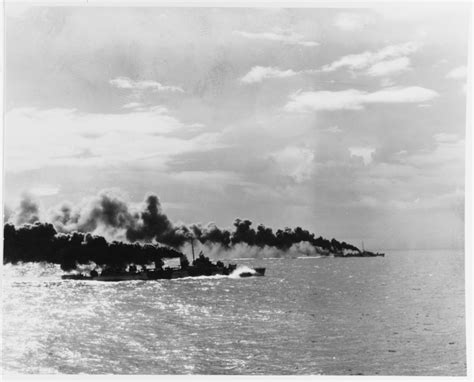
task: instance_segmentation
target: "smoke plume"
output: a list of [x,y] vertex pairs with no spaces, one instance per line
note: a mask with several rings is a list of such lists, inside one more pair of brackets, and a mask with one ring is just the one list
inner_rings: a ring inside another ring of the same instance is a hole
[[146,196],[144,201],[139,207],[128,204],[120,194],[113,190],[103,190],[95,197],[87,199],[80,204],[77,208],[73,208],[70,203],[64,203],[49,212],[49,221],[61,232],[65,233],[74,231],[99,234],[109,239],[116,239],[131,242],[142,242],[147,243],[156,242],[178,248],[186,241],[190,239],[192,235],[188,227],[179,225],[173,225],[162,209],[158,196],[151,194]]
[[63,268],[72,269],[78,264],[93,262],[97,264],[123,264],[127,262],[142,263],[153,261],[167,254],[177,258],[181,253],[169,248],[175,248],[191,255],[192,249],[201,250],[211,257],[217,259],[243,257],[276,257],[306,255],[325,255],[347,251],[359,252],[358,248],[347,243],[322,238],[300,227],[274,230],[261,224],[255,228],[249,219],[235,219],[232,229],[220,228],[214,223],[185,225],[173,223],[164,212],[158,195],[148,194],[140,205],[129,204],[119,192],[111,190],[103,190],[93,197],[87,199],[75,206],[69,203],[64,203],[48,211],[44,222],[40,223],[40,205],[25,194],[18,208],[13,211],[5,227],[5,262],[26,261],[48,261],[60,264]]
[[163,213],[159,198],[155,195],[148,195],[145,199],[143,210],[136,214],[132,225],[126,229],[126,237],[130,242],[139,241],[155,241],[175,247],[179,247],[183,245],[185,241],[192,237],[190,230],[184,226],[174,226],[168,218],[166,214]]
[[97,230],[109,231],[112,235],[130,226],[135,220],[133,214],[129,211],[129,207],[119,194],[111,190],[104,190],[94,197],[85,199],[81,204],[74,209],[70,203],[66,202],[49,211],[49,221],[61,232],[70,232],[74,231],[85,232],[97,232]]
[[170,248],[157,245],[119,242],[115,241],[109,243],[104,237],[93,235],[89,233],[74,232],[66,234],[57,232],[52,224],[37,222],[33,224],[26,224],[17,228],[13,224],[7,223],[4,227],[4,263],[33,262],[45,262],[59,264],[63,270],[72,270],[91,263],[103,265],[124,267],[131,263],[143,265],[161,262],[163,258],[171,258],[182,257],[181,253]]
[[[17,225],[20,225],[29,223],[33,223],[40,220],[39,210],[39,204],[34,200],[30,194],[24,193],[20,202],[19,206],[13,211],[9,210],[9,215],[7,221],[10,221]],[[5,208],[5,212],[8,212],[9,208]]]

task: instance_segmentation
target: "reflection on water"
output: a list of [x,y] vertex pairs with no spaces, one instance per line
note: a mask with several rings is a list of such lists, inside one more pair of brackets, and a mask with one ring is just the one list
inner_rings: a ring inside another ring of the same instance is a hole
[[193,279],[109,283],[60,280],[58,267],[33,264],[3,267],[3,372],[44,373],[199,374],[266,374],[465,375],[464,256],[454,251],[389,252],[385,258],[329,258],[241,260],[242,265],[267,267],[266,277],[247,278],[213,277]]

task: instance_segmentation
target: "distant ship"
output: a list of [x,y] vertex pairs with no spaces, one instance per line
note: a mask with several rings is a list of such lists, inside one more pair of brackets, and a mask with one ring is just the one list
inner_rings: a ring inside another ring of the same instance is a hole
[[382,253],[366,251],[364,247],[364,243],[362,240],[362,251],[358,250],[360,251],[356,252],[357,251],[345,253],[343,252],[334,254],[334,257],[384,257],[385,255],[386,254]]
[[[193,260],[192,265],[189,265],[188,261],[184,255],[180,258],[180,268],[173,268],[169,267],[163,268],[159,266],[154,269],[147,269],[144,266],[139,272],[134,265],[128,266],[128,271],[124,269],[109,267],[104,268],[100,274],[95,270],[92,270],[89,275],[83,274],[75,274],[63,275],[61,279],[68,280],[114,281],[147,280],[170,279],[175,279],[187,277],[212,276],[215,275],[229,275],[237,269],[237,265],[231,264],[225,266],[220,260],[213,264],[209,258],[204,256],[201,252],[197,259]],[[237,276],[243,277],[260,276],[264,276],[266,268],[256,268],[241,273]]]

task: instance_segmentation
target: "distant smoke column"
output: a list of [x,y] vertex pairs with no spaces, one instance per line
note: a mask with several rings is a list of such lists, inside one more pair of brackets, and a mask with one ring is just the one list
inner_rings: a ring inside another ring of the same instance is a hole
[[30,195],[26,194],[23,194],[19,207],[15,210],[11,219],[16,225],[20,225],[28,223],[31,224],[40,220],[39,215],[39,207],[37,203],[32,199]]
[[152,194],[145,197],[144,209],[136,215],[137,220],[133,226],[127,229],[126,234],[127,239],[133,242],[140,241],[150,242],[155,240],[161,243],[172,245],[176,247],[182,244],[182,241],[178,239],[177,235],[179,230],[175,229],[166,215],[162,211],[161,205],[158,196]]

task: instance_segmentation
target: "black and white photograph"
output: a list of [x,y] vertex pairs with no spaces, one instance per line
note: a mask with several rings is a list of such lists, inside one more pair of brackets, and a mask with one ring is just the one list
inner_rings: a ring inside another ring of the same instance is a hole
[[272,3],[236,4],[85,3],[4,2],[3,24],[3,195],[1,376],[89,375],[210,376],[387,376],[471,377],[472,291],[469,226],[471,138],[470,125],[471,2]]

